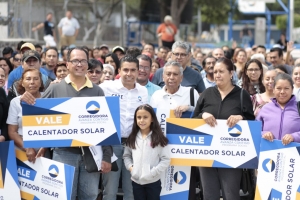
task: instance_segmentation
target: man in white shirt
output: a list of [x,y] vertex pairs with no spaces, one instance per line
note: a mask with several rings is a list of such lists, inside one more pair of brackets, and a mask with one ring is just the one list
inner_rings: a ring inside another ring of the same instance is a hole
[[[118,96],[120,100],[120,118],[121,132],[122,144],[124,143],[131,132],[134,119],[134,114],[137,107],[144,104],[148,103],[148,95],[146,87],[142,86],[136,82],[137,77],[139,72],[139,61],[135,58],[128,56],[124,56],[120,61],[120,79],[113,81],[106,81],[99,86],[104,90],[105,96]],[[113,145],[113,150],[115,154],[118,158],[117,163],[119,170],[116,172],[110,172],[106,174],[103,174],[103,184],[104,188],[103,195],[103,200],[115,200],[118,190],[118,186],[121,170],[122,172],[122,187],[124,194],[124,200],[134,200],[131,180],[131,176],[130,172],[126,169],[122,158],[124,151],[124,147],[121,145]]]
[[205,58],[202,63],[203,64],[203,68],[206,73],[205,77],[203,77],[203,80],[206,88],[215,86],[214,77],[213,69],[215,64],[217,60],[216,58],[212,56],[209,56]]
[[69,46],[73,44],[75,44],[76,38],[78,34],[80,26],[77,20],[78,19],[73,18],[71,10],[66,12],[66,17],[62,18],[59,23],[58,26],[59,33],[61,38],[60,42],[61,42],[60,46],[65,46],[63,45]]

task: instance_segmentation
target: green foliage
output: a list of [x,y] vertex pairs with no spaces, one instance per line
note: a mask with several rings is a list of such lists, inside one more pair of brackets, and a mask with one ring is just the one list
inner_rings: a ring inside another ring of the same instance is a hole
[[[287,22],[287,15],[279,15],[281,16],[277,16],[276,19],[276,25],[279,30],[286,30],[287,26],[286,28]],[[298,14],[294,14],[294,27],[300,27],[300,15]]]
[[[230,5],[230,0],[194,0],[195,9],[197,9],[199,5],[200,6],[201,12],[202,21],[205,22],[213,24],[223,24],[228,22],[228,14],[230,11],[231,10]],[[234,14],[238,13],[237,9],[234,9],[233,11],[233,15]]]

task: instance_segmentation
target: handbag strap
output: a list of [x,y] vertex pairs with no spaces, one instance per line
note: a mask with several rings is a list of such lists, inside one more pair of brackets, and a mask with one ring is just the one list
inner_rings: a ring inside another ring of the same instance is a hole
[[194,89],[192,86],[190,89],[190,104],[191,106],[195,106],[194,97]]

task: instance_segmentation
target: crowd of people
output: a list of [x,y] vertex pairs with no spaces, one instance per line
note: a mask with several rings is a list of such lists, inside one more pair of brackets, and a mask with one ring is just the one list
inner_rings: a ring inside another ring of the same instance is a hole
[[[204,119],[208,125],[214,127],[219,119],[225,119],[230,128],[241,120],[262,120],[262,138],[272,142],[274,139],[281,140],[284,145],[294,142],[300,142],[299,111],[296,102],[300,100],[300,59],[295,60],[290,56],[293,49],[293,42],[287,42],[286,53],[279,47],[272,48],[268,53],[264,45],[254,45],[250,51],[239,47],[224,46],[205,53],[198,47],[192,47],[189,43],[162,36],[162,46],[156,48],[152,43],[145,43],[142,48],[117,46],[110,48],[105,44],[92,48],[74,45],[79,26],[72,18],[71,12],[67,12],[67,16],[59,24],[63,42],[59,51],[56,47],[56,38],[45,37],[49,45],[45,48],[39,45],[21,41],[16,48],[5,47],[0,58],[0,116],[1,124],[0,141],[13,140],[16,147],[26,152],[29,162],[35,162],[36,157],[43,156],[75,167],[75,175],[73,183],[72,199],[96,200],[100,181],[103,188],[103,200],[116,200],[119,187],[123,190],[125,200],[159,199],[161,188],[160,176],[170,164],[170,154],[167,148],[168,140],[164,134],[158,121],[153,108],[174,110],[174,117],[181,118],[187,112],[194,113],[190,117]],[[20,101],[33,105],[38,98],[85,97],[88,96],[119,96],[120,104],[121,145],[103,146],[103,159],[101,165],[101,172],[88,173],[85,168],[81,150],[75,147],[54,148],[52,152],[45,148],[24,148],[22,134],[22,109]],[[204,200],[220,199],[220,189],[224,199],[238,200],[243,169],[192,167],[189,199],[195,199],[195,186],[193,177],[200,171]],[[118,171],[111,171],[111,158],[113,152],[117,157]],[[53,27],[51,23],[52,15],[47,16],[48,23],[43,23],[32,29],[35,30],[45,26],[49,30]],[[75,28],[62,28],[67,23],[74,24]],[[47,32],[45,36],[51,36],[52,32]],[[177,31],[173,26],[172,33]],[[166,18],[167,26],[170,19]]]

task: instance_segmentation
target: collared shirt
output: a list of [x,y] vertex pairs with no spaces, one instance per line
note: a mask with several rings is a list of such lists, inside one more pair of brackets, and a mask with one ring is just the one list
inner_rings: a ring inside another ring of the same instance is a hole
[[[157,109],[161,108],[170,110],[174,110],[176,107],[184,105],[189,105],[189,107],[188,111],[193,112],[195,106],[191,106],[190,103],[190,87],[185,87],[180,85],[178,90],[176,93],[172,94],[166,92],[166,90],[165,86],[160,90],[156,91],[152,96],[151,99],[150,104],[153,108],[157,108]],[[194,89],[194,104],[196,105],[199,96],[198,92]]]
[[214,87],[216,85],[214,81],[211,81],[206,78],[208,77],[204,77],[203,80],[206,88],[210,87]]
[[71,84],[73,88],[77,91],[79,91],[84,88],[86,87],[91,88],[93,88],[93,85],[91,81],[87,78],[86,77],[86,81],[85,83],[82,87],[78,89],[75,83],[73,83],[70,79],[69,74],[66,78],[65,76],[65,80],[67,84]]
[[106,81],[99,85],[103,90],[106,97],[107,96],[118,96],[120,100],[120,117],[121,133],[121,137],[123,138],[127,138],[131,132],[134,119],[134,115],[136,108],[140,106],[141,105],[148,103],[148,93],[146,87],[139,85],[141,84],[135,83],[135,88],[129,90],[125,87],[123,86],[121,78],[120,79],[113,81]]
[[145,86],[147,88],[148,94],[148,102],[150,102],[150,100],[154,92],[158,90],[160,90],[162,89],[158,86],[154,84],[149,81],[148,82]]
[[300,88],[296,88],[296,87],[294,84],[293,93],[295,95],[296,99],[296,101],[300,101]]

